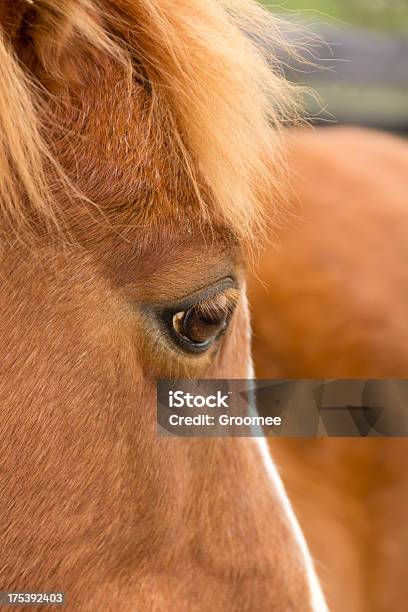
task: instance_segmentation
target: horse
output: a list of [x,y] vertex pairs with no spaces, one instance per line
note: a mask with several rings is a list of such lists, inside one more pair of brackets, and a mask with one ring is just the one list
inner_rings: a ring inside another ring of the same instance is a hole
[[280,45],[278,23],[256,4],[245,0],[178,0],[0,0],[0,127],[1,341],[2,351],[0,451],[0,582],[3,592],[65,593],[68,609],[200,612],[327,611],[308,548],[264,440],[253,438],[210,439],[158,438],[156,430],[156,380],[162,378],[245,378],[252,375],[248,308],[245,291],[245,273],[266,215],[280,216],[275,193],[281,171],[280,126],[296,113],[296,93],[249,34],[259,31]]
[[[408,173],[408,145],[402,138],[362,128],[332,127],[289,131],[287,137],[287,155],[291,180],[287,185],[287,197],[291,204],[291,221],[266,249],[249,284],[249,295],[253,311],[253,339],[256,374],[265,378],[406,378],[408,370],[408,327],[406,317],[408,298],[407,270],[408,248],[408,208],[406,184]],[[270,439],[270,445],[313,554],[319,561],[317,568],[331,611],[378,612],[405,610],[408,593],[406,580],[408,483],[407,443],[404,438],[327,439]]]

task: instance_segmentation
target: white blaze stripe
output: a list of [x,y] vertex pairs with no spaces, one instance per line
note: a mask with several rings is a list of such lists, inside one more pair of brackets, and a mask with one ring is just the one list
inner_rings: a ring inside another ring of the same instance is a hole
[[[290,524],[297,543],[302,553],[305,565],[311,597],[310,605],[313,612],[329,612],[317,575],[314,568],[313,561],[307,546],[304,536],[286,493],[284,486],[273,461],[265,437],[255,437],[251,440],[256,444],[267,473],[280,500],[284,511]],[[247,367],[247,379],[255,379],[252,357],[250,354]],[[248,320],[250,322],[249,309],[245,288],[244,288],[242,301],[243,307],[247,314]],[[251,343],[251,332],[249,324],[248,327],[248,339]]]
[[328,608],[324,598],[320,584],[314,568],[313,562],[303,534],[285,491],[284,486],[280,477],[274,464],[265,437],[252,438],[257,445],[266,469],[276,491],[280,499],[282,506],[291,525],[296,540],[303,556],[311,595],[311,609],[315,612],[328,612]]

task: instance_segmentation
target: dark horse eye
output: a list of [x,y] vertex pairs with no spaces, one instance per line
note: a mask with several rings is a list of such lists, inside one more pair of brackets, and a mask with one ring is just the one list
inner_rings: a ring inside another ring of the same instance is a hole
[[222,312],[213,315],[201,313],[196,307],[192,307],[188,311],[176,313],[173,318],[173,327],[176,333],[182,337],[195,344],[200,345],[207,344],[215,339],[221,333],[226,329],[228,313]]
[[174,313],[171,320],[171,331],[174,338],[186,349],[195,352],[200,352],[204,351],[212,345],[226,330],[230,319],[238,298],[236,289],[218,295],[212,298],[199,302],[188,309]]

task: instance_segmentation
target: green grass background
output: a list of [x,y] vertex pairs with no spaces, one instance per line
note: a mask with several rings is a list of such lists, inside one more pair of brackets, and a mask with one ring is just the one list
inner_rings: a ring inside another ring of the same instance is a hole
[[262,3],[278,13],[289,11],[301,11],[305,18],[311,18],[329,22],[332,18],[343,21],[347,24],[353,24],[390,32],[408,34],[408,0],[287,0],[280,2],[261,0]]

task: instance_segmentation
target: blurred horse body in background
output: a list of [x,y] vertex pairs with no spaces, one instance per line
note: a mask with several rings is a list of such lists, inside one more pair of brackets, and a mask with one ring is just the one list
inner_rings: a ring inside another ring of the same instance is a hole
[[[252,280],[249,293],[253,309],[253,337],[256,374],[262,378],[407,378],[408,369],[408,144],[390,135],[352,128],[328,128],[288,132],[288,155],[291,177],[288,198],[292,203],[295,217],[280,239],[278,247],[270,246],[263,255],[257,274]],[[404,439],[366,439],[272,440],[270,445],[318,565],[318,570],[332,612],[401,612],[406,609],[408,586],[406,571],[408,560],[408,444]]]

